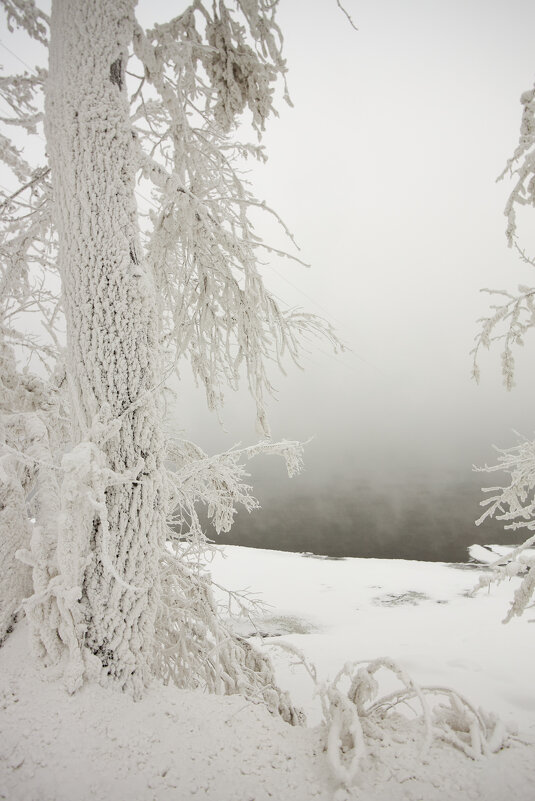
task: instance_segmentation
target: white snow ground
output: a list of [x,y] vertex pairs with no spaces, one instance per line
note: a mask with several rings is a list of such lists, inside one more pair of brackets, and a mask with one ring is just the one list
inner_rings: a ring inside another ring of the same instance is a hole
[[[510,801],[532,801],[535,796],[535,697],[533,675],[535,648],[530,612],[505,626],[500,623],[515,585],[508,584],[472,598],[467,596],[480,572],[442,564],[391,560],[357,559],[333,560],[289,553],[225,546],[211,565],[215,580],[231,588],[255,590],[269,606],[254,623],[276,662],[280,681],[306,709],[313,724],[319,717],[310,681],[301,667],[290,667],[287,656],[269,644],[284,641],[294,644],[316,664],[321,678],[333,677],[344,662],[387,655],[400,662],[420,684],[446,684],[467,695],[475,704],[498,713],[507,724],[517,721],[521,736],[496,755],[473,762],[447,744],[435,744],[425,765],[420,758],[421,732],[385,741],[379,758],[372,754],[364,763],[351,793],[338,789],[330,775],[318,728],[295,729],[270,716],[262,706],[250,704],[238,697],[224,698],[154,686],[140,703],[102,687],[87,687],[71,698],[57,682],[43,678],[28,655],[26,624],[21,623],[0,650],[0,798],[15,801],[182,801],[202,798],[211,801],[303,801],[353,798],[368,801]],[[243,634],[254,631],[251,623],[242,622]]]
[[[340,560],[282,552],[225,546],[218,549],[224,558],[216,558],[211,567],[214,580],[228,587],[253,590],[272,606],[257,623],[260,633],[277,633],[302,650],[315,663],[322,678],[333,677],[345,662],[388,655],[402,664],[419,684],[448,685],[467,695],[476,704],[499,713],[503,719],[535,734],[535,624],[529,622],[535,615],[535,609],[505,625],[501,624],[518,581],[513,581],[468,597],[481,574],[479,568],[417,561],[349,558]],[[301,669],[282,677],[281,668],[288,660],[275,657],[281,682],[290,685],[298,703],[305,706],[309,715],[318,705],[311,702],[308,685]]]

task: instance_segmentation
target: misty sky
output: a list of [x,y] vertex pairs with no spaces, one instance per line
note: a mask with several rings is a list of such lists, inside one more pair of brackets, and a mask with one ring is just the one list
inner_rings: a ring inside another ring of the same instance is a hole
[[[355,33],[333,0],[282,0],[279,18],[285,37],[293,110],[279,102],[280,118],[272,122],[264,138],[270,162],[250,172],[259,197],[277,209],[295,235],[310,270],[277,258],[264,274],[277,296],[329,318],[351,350],[335,358],[324,343],[312,343],[303,374],[290,366],[288,378],[276,377],[278,400],[270,406],[274,436],[315,440],[308,446],[305,482],[357,481],[369,474],[402,477],[414,473],[440,482],[444,474],[469,475],[473,462],[493,461],[491,442],[506,447],[514,442],[513,428],[530,435],[535,427],[531,405],[535,380],[529,367],[535,347],[528,337],[525,359],[519,359],[518,387],[509,395],[501,387],[498,352],[483,361],[483,381],[478,389],[470,379],[470,351],[478,317],[486,311],[488,300],[477,292],[483,286],[512,288],[532,281],[531,272],[506,248],[503,211],[508,192],[508,182],[494,183],[517,142],[520,117],[519,94],[532,85],[535,74],[532,37],[535,29],[535,4],[527,0],[345,0],[359,31]],[[185,372],[171,422],[209,450],[255,440],[254,409],[245,394],[231,395],[224,417],[227,433],[220,429],[216,419],[204,412],[202,394],[194,392]],[[144,25],[179,14],[184,4],[167,0],[140,0],[139,17]],[[35,46],[2,30],[0,39],[26,61],[36,63]],[[284,242],[269,220],[258,220],[258,229],[278,247]],[[2,47],[0,60],[8,71],[19,70],[21,65]]]
[[[278,402],[271,406],[274,435],[315,439],[308,448],[306,481],[358,480],[371,473],[402,480],[409,472],[440,483],[447,474],[470,478],[471,464],[494,460],[491,443],[506,447],[515,442],[512,428],[531,436],[535,426],[531,407],[535,383],[530,369],[535,337],[528,337],[525,357],[518,359],[517,388],[510,394],[501,386],[499,351],[484,359],[480,388],[470,378],[470,354],[477,318],[486,312],[489,300],[478,292],[481,287],[513,288],[534,278],[506,246],[503,210],[510,186],[494,182],[519,139],[520,94],[534,83],[535,61],[532,51],[535,10],[533,2],[380,0],[346,4],[360,32],[353,31],[333,1],[297,2],[281,2],[280,20],[285,36],[293,110],[280,104],[281,118],[273,122],[264,140],[271,160],[252,175],[260,196],[276,207],[295,234],[310,271],[283,260],[274,260],[274,274],[267,279],[279,297],[329,317],[352,350],[338,359],[330,356],[324,343],[312,347],[302,375],[294,368],[287,379],[278,379]],[[178,401],[177,420],[209,449],[255,439],[253,410],[242,398],[231,399],[224,418],[230,433],[225,437],[188,391]],[[267,235],[281,245],[271,224],[263,224]]]

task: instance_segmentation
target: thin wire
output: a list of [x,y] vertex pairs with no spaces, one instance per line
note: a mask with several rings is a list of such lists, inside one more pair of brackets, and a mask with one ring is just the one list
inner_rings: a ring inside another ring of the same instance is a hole
[[148,198],[136,189],[134,191],[137,196],[154,207],[155,209],[159,210],[160,206],[152,200]]
[[[316,346],[315,351],[324,355],[347,369],[356,373],[360,373],[354,365],[348,364],[337,355]],[[352,354],[370,368],[386,378],[387,374],[374,364],[370,362],[356,352],[350,347],[344,346],[344,350]],[[290,308],[288,302],[282,298],[276,293],[271,291],[270,294],[281,303],[283,307]],[[292,284],[296,290],[315,303],[314,299],[310,297]],[[322,308],[319,304],[315,304],[320,308]],[[327,314],[331,315],[326,309]]]
[[[327,315],[328,319],[334,319],[334,315],[326,307],[319,303],[311,296],[302,290],[274,267],[270,267],[277,275]],[[372,369],[384,376],[387,374],[376,365],[370,362],[364,357],[358,353],[352,348],[344,346],[344,349],[352,353],[358,359]],[[353,369],[358,372],[356,369],[347,364],[338,357],[333,356],[333,358],[348,369]],[[287,302],[283,300],[274,293],[272,293],[279,301],[288,306]],[[334,324],[335,329],[344,334],[343,328]],[[318,349],[318,351],[328,356],[329,354],[325,351]]]
[[274,267],[270,266],[270,270],[272,271],[288,284],[305,297],[311,302],[319,309],[329,316],[331,316],[331,312],[324,306],[318,302],[316,300],[295,284],[278,270]]
[[0,40],[0,46],[9,53],[21,63],[29,69],[33,73],[37,75],[35,68],[36,67],[32,67],[26,62],[22,59],[13,51],[8,47]]

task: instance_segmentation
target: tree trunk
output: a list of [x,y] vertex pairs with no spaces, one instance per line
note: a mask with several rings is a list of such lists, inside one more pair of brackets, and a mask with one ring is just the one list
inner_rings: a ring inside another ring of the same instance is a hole
[[[46,89],[46,136],[53,181],[55,218],[59,239],[59,263],[67,325],[67,371],[75,420],[75,442],[84,442],[106,458],[104,465],[91,461],[92,482],[86,493],[88,497],[106,474],[104,503],[99,507],[99,497],[93,499],[94,512],[81,533],[73,506],[64,505],[64,513],[74,518],[66,526],[83,539],[84,546],[79,552],[80,591],[78,603],[82,613],[84,646],[99,658],[105,672],[129,689],[140,692],[151,671],[156,608],[159,596],[158,561],[163,545],[165,514],[163,447],[156,388],[159,380],[158,323],[152,278],[141,256],[135,198],[136,151],[130,124],[124,72],[133,30],[135,0],[52,0],[49,77]],[[76,474],[76,455],[71,461],[71,476]]]

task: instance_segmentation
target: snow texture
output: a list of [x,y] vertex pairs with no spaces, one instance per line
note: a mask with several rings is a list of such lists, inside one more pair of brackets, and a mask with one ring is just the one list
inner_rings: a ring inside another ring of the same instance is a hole
[[[264,706],[236,697],[222,697],[153,684],[141,702],[98,685],[87,685],[70,697],[58,681],[46,681],[27,657],[27,625],[21,622],[0,651],[0,798],[21,801],[113,801],[126,798],[136,801],[207,798],[211,801],[268,801],[350,800],[381,801],[484,801],[531,801],[535,774],[533,737],[532,646],[526,646],[530,628],[521,620],[515,622],[520,636],[510,639],[511,628],[496,623],[495,607],[504,601],[504,594],[487,602],[466,596],[475,579],[475,571],[433,564],[383,560],[321,560],[293,554],[224,547],[225,560],[218,558],[213,566],[216,578],[229,583],[246,575],[265,592],[263,600],[275,606],[264,614],[276,618],[285,642],[300,647],[321,666],[321,673],[334,673],[342,660],[371,653],[381,638],[406,665],[417,661],[421,675],[434,673],[434,678],[466,690],[473,672],[472,697],[485,696],[485,688],[504,705],[508,693],[518,693],[517,712],[524,712],[521,729],[532,728],[520,738],[533,744],[525,745],[518,739],[497,754],[472,761],[453,746],[433,742],[422,760],[423,726],[402,715],[391,717],[391,727],[381,740],[371,739],[351,790],[343,787],[330,775],[324,729],[291,727],[268,714]],[[402,595],[412,587],[428,597],[417,606],[377,607],[372,602],[379,592]],[[299,666],[287,668],[284,683],[298,682],[308,709],[315,706],[310,684]],[[296,619],[308,634],[290,633]],[[422,643],[423,633],[434,629],[436,639]],[[280,637],[263,640],[268,650]],[[477,671],[478,654],[486,669]],[[293,575],[291,588],[283,577]],[[464,641],[471,633],[472,647]]]
[[[81,441],[65,461],[57,561],[59,590],[44,598],[50,615],[57,604],[64,629],[71,627],[69,642],[79,641],[100,660],[103,669],[123,687],[139,694],[150,676],[155,619],[159,596],[158,559],[163,546],[166,508],[162,437],[155,388],[158,382],[158,327],[152,277],[142,260],[134,195],[136,162],[123,72],[134,25],[134,0],[105,3],[55,0],[52,11],[45,123],[53,181],[55,220],[59,236],[59,262],[67,327],[67,366],[75,424]],[[82,682],[86,653],[80,654],[67,683],[72,691]]]
[[[0,576],[0,642],[8,631],[21,608],[21,602],[32,593],[32,576],[29,567],[34,562],[18,558],[30,547],[30,542],[42,539],[44,528],[55,527],[57,520],[57,483],[50,450],[50,440],[56,441],[61,438],[63,426],[51,426],[51,421],[55,421],[60,411],[58,398],[53,386],[27,374],[20,375],[17,371],[12,348],[0,340],[0,444],[2,451],[0,458],[0,554],[2,569]],[[40,581],[48,563],[48,554],[43,554],[44,558],[34,576],[39,592],[42,588]],[[29,517],[29,513],[40,516],[41,526],[37,528]],[[12,447],[15,443],[25,451],[26,458],[21,460],[19,450]],[[28,506],[28,496],[32,500]]]
[[[273,81],[286,73],[273,3],[237,0],[244,27],[221,1],[210,10],[198,0],[180,17],[144,33],[134,20],[135,0],[54,0],[51,22],[50,67],[46,83],[45,129],[50,166],[33,172],[7,139],[0,142],[1,155],[24,185],[1,205],[10,211],[20,192],[31,198],[30,222],[13,234],[21,218],[7,224],[9,262],[5,286],[23,298],[21,312],[32,292],[21,292],[31,258],[46,266],[44,242],[55,228],[67,335],[66,364],[48,384],[45,395],[66,384],[68,413],[49,417],[40,402],[21,418],[20,403],[6,409],[16,453],[3,432],[2,460],[10,504],[2,555],[17,566],[11,583],[0,586],[7,615],[1,622],[6,633],[13,624],[31,566],[34,594],[23,602],[34,645],[48,671],[52,695],[60,690],[54,679],[62,677],[69,691],[82,690],[77,699],[53,698],[45,717],[58,721],[51,709],[78,710],[86,698],[109,721],[103,708],[133,710],[131,698],[109,700],[109,678],[139,699],[155,675],[180,687],[243,695],[262,704],[249,727],[256,732],[268,709],[293,724],[304,721],[299,710],[276,684],[268,649],[258,649],[222,619],[212,581],[200,558],[205,543],[194,504],[205,503],[217,530],[229,529],[237,505],[255,506],[239,460],[267,450],[283,453],[291,474],[301,463],[298,444],[262,442],[255,448],[208,457],[188,442],[170,447],[175,465],[167,471],[161,428],[161,390],[169,371],[186,355],[213,408],[222,404],[222,384],[236,385],[244,372],[256,405],[259,428],[269,438],[263,398],[272,390],[266,367],[270,360],[280,365],[285,351],[296,361],[306,333],[323,333],[337,346],[329,325],[298,311],[283,312],[263,285],[256,249],[271,249],[256,238],[246,210],[264,206],[243,187],[233,161],[236,156],[263,158],[262,149],[239,144],[226,137],[246,108],[258,133],[272,110]],[[339,800],[355,786],[380,789],[383,774],[402,783],[391,765],[399,740],[412,774],[434,757],[450,771],[460,751],[476,759],[513,742],[499,722],[439,683],[422,690],[395,658],[382,657],[344,664],[332,682],[317,685],[326,723],[321,730],[293,735],[297,751],[304,745],[308,773],[314,774],[318,747],[327,747],[320,775],[328,765],[335,779],[320,778],[304,797],[335,789]],[[2,0],[9,18],[42,42],[45,18],[29,2]],[[138,173],[155,186],[159,209],[142,238],[134,195]],[[31,109],[32,92],[44,76],[5,84],[24,112],[19,123],[32,132],[41,117]],[[131,46],[144,67],[133,97],[128,99],[125,68]],[[172,705],[179,691],[152,684],[153,710]],[[214,699],[201,703],[195,695],[193,724],[225,707]],[[10,794],[31,759],[8,759]],[[385,668],[403,687],[381,695],[377,674]],[[5,705],[22,711],[29,694],[22,687],[20,696],[10,688]],[[171,504],[184,531],[181,539],[165,529]],[[53,308],[43,315],[54,344],[54,296],[38,294]],[[533,588],[530,582],[517,588],[517,609],[525,608]],[[289,736],[279,720],[267,724],[270,741]],[[417,700],[424,714],[409,720],[399,710]],[[5,643],[1,656],[17,653],[20,631]],[[316,669],[288,643],[287,647],[316,679]],[[69,441],[58,424],[60,418],[73,420]],[[35,497],[37,523],[28,523],[29,499]],[[215,775],[205,790],[223,798]],[[420,591],[410,588],[399,597],[420,600]],[[26,666],[27,688],[37,681],[32,667]],[[41,726],[36,724],[35,754],[41,750]],[[138,775],[141,794],[153,788]],[[19,717],[27,725],[38,706]],[[2,336],[17,337],[3,322]],[[18,746],[21,738],[7,713]],[[64,790],[44,788],[55,798]],[[129,776],[137,775],[127,756]],[[440,739],[456,747],[445,751]],[[102,734],[101,722],[90,725]]]

